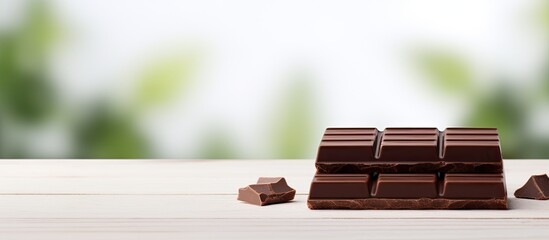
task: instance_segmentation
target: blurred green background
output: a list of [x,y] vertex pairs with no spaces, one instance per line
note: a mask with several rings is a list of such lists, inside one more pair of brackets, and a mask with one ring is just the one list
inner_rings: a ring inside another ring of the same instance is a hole
[[[504,158],[549,158],[549,1],[518,1],[503,8],[496,3],[472,3],[462,6],[464,12],[474,10],[470,21],[452,21],[463,18],[459,9],[425,1],[416,10],[374,3],[344,2],[333,14],[357,16],[335,22],[322,9],[309,12],[284,10],[291,2],[271,4],[236,1],[234,8],[245,6],[243,13],[258,12],[242,19],[229,12],[221,16],[208,11],[223,11],[224,4],[216,1],[208,6],[194,6],[192,2],[159,1],[159,9],[147,9],[147,3],[121,1],[112,6],[86,1],[79,3],[67,1],[1,1],[0,36],[0,158],[178,158],[182,159],[265,158],[312,158],[325,126],[436,126],[442,129],[449,126],[499,127]],[[178,11],[166,13],[161,9],[179,8],[183,11],[196,11],[208,20],[179,19]],[[261,16],[272,9],[274,17],[284,12],[290,19],[313,18],[308,22],[277,22],[276,18],[262,20]],[[369,7],[380,8],[390,13],[381,21],[360,11]],[[434,27],[423,35],[423,14],[433,17],[447,15],[454,13],[440,19],[425,19]],[[168,24],[149,23],[154,18],[163,18]],[[235,45],[243,38],[255,44]],[[120,42],[117,48],[109,48],[108,41]],[[475,25],[476,21],[486,21],[485,29]],[[286,58],[273,54],[283,48]],[[342,28],[352,21],[360,27]],[[518,36],[522,37],[512,41],[501,36]],[[113,29],[101,31],[113,21]],[[130,22],[115,23],[126,17]],[[398,15],[409,10],[413,15]],[[320,4],[330,10],[331,4]],[[462,47],[469,42],[475,47]],[[156,35],[151,29],[161,29]],[[326,72],[333,65],[340,66]],[[516,65],[518,70],[506,68]]]

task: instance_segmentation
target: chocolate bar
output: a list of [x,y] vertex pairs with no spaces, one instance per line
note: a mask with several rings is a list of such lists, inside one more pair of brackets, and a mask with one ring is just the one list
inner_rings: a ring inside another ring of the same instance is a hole
[[373,128],[328,128],[325,132],[319,147],[316,164],[317,169],[319,173],[406,173],[434,173],[438,172],[451,173],[501,173],[503,169],[497,129],[493,128],[449,128],[442,132],[434,128],[388,128],[383,132]]
[[308,205],[310,209],[507,209],[507,196],[498,134],[496,128],[449,128],[443,131],[433,128],[388,128],[383,131],[372,128],[327,128],[319,147],[316,162],[317,172],[311,184]]

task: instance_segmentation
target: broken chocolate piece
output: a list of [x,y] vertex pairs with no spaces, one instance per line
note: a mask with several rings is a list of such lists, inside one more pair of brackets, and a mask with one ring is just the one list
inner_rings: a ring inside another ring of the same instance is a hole
[[293,199],[295,196],[296,191],[293,188],[289,187],[286,181],[283,177],[260,177],[257,182],[257,184],[252,184],[244,188],[240,188],[238,195],[238,200],[244,201],[253,204],[262,206],[270,204],[287,202]]
[[542,175],[532,175],[529,179],[524,186],[516,190],[514,194],[516,198],[523,198],[541,200],[545,200],[549,199],[549,178],[546,173]]

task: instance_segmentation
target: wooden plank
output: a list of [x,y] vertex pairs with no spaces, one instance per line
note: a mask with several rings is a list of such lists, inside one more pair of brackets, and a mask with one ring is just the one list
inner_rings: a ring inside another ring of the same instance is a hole
[[[306,206],[307,194],[315,163],[311,160],[211,160],[207,161],[133,160],[7,160],[0,163],[0,239],[209,239],[269,239],[292,238],[339,239],[343,233],[347,239],[371,238],[384,239],[459,239],[468,238],[521,239],[549,239],[549,201],[539,201],[509,198],[511,210],[476,210],[472,211],[410,210],[387,211],[379,210],[352,211],[346,210],[309,210]],[[256,180],[260,176],[284,176],[299,193],[293,202],[262,207],[246,204],[236,200],[235,190]],[[530,175],[549,172],[549,161],[537,160],[505,160],[505,168],[509,196],[526,181]]]
[[510,204],[511,210],[476,210],[472,211],[460,210],[347,210],[311,210],[306,207],[306,195],[298,195],[294,202],[261,207],[237,201],[235,195],[20,195],[5,195],[0,197],[0,219],[77,219],[154,218],[216,219],[349,219],[509,219],[538,219],[549,220],[549,201],[540,201],[510,198]]
[[[284,176],[292,187],[296,189],[299,194],[307,194],[310,182],[315,171],[313,160],[199,160],[195,161],[173,160],[1,160],[0,165],[0,194],[235,194],[238,188],[254,182],[261,176]],[[549,173],[549,161],[543,160],[505,160],[504,165],[507,183],[508,193],[512,194],[515,189],[523,185],[531,174]]]
[[174,160],[2,160],[0,164],[0,194],[235,194],[239,188],[255,182],[259,176],[284,176],[292,187],[296,188],[299,193],[307,193],[311,179],[315,171],[314,162],[310,160],[204,160],[195,161]]
[[549,232],[549,202],[515,199],[510,199],[512,209],[507,211],[489,210],[461,211],[401,211],[349,211],[341,210],[315,211],[307,209],[305,204],[306,196],[300,195],[291,203],[261,207],[238,202],[233,195],[22,195],[16,196],[4,195],[0,200],[0,238],[5,239],[143,239],[157,238],[166,239],[235,239],[266,239],[295,238],[337,239],[343,232],[348,239],[362,238],[367,233],[369,237],[380,239],[396,239],[404,237],[408,239],[454,239],[475,238],[514,239],[547,239]]
[[0,232],[2,239],[40,239],[44,240],[75,239],[130,239],[134,240],[147,239],[160,239],[164,240],[175,239],[322,239],[351,239],[488,239],[547,239],[548,234],[546,229],[549,224],[549,220],[535,220],[507,219],[503,220],[493,219],[438,220],[418,219],[411,221],[404,219],[362,219],[358,221],[350,219],[266,219],[259,221],[255,219],[107,219],[21,219],[8,221],[0,219]]

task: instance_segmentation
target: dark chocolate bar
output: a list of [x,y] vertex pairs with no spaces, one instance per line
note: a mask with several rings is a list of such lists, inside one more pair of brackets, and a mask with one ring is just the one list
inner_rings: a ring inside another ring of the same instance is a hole
[[471,173],[475,172],[484,173],[499,173],[503,171],[497,128],[449,128],[441,132],[434,128],[388,128],[383,132],[373,128],[328,128],[325,132],[319,147],[316,164],[319,173],[402,173],[406,172],[413,173],[435,173],[439,172],[452,173]]
[[489,128],[449,128],[442,132],[434,128],[388,128],[382,132],[374,128],[327,128],[319,147],[316,163],[317,171],[311,185],[308,203],[310,209],[507,209],[507,196],[497,129]]

